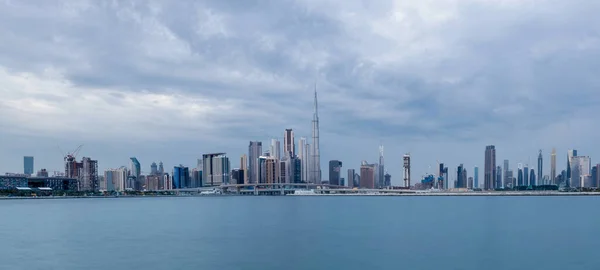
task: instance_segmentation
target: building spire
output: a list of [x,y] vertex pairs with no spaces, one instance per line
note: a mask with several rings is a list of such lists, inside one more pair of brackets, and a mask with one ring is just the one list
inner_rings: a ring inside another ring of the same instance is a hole
[[315,119],[318,119],[318,108],[317,91],[317,84],[315,80],[314,87],[314,115]]
[[318,107],[316,82],[315,80],[314,89],[314,113],[312,123],[312,153],[311,151],[312,163],[311,182],[316,184],[320,184],[321,182],[320,154],[319,143],[319,130]]

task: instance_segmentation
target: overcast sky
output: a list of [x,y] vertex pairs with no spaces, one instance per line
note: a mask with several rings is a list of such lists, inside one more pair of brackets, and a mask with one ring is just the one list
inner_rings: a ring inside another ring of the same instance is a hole
[[560,170],[565,167],[567,149],[576,147],[581,155],[590,155],[594,164],[599,162],[600,106],[600,1],[478,0],[360,1],[356,0],[238,1],[118,1],[0,0],[0,172],[23,172],[23,155],[35,155],[35,169],[63,170],[62,154],[84,143],[80,155],[98,159],[101,170],[128,164],[130,156],[137,156],[146,172],[152,161],[163,161],[169,172],[175,164],[194,166],[204,152],[227,152],[233,167],[238,167],[240,154],[248,153],[249,140],[261,140],[266,146],[271,138],[283,138],[284,128],[293,128],[297,137],[310,137],[313,83],[318,82],[321,128],[321,155],[323,179],[328,179],[327,164],[330,159],[341,159],[345,168],[359,168],[361,160],[377,162],[379,143],[385,146],[386,167],[395,185],[402,183],[402,155],[409,151],[413,158],[413,184],[439,161],[448,164],[453,180],[458,163],[464,163],[472,176],[474,165],[483,168],[485,145],[496,144],[498,165],[507,158],[515,168],[517,162],[535,164],[539,148],[544,151],[545,174],[549,174],[549,153],[556,146]]

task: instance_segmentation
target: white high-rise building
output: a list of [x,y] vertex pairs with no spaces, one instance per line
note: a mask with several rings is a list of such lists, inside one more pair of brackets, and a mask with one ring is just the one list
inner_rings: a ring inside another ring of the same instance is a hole
[[305,163],[308,158],[308,156],[306,152],[306,146],[307,142],[305,137],[300,137],[299,142],[299,150],[298,157],[301,161],[301,176],[300,178],[302,182],[307,182],[307,176],[306,167]]
[[111,191],[116,191],[121,192],[125,190],[128,176],[128,171],[126,167],[121,167],[118,169],[111,169],[105,170],[104,175],[104,180],[100,184],[100,190]]
[[556,149],[554,148],[552,149],[551,158],[551,165],[550,178],[551,184],[559,184],[555,182],[556,176]]
[[282,158],[281,155],[281,144],[279,140],[275,139],[271,139],[270,152],[270,156],[274,157],[274,158],[279,160]]
[[586,187],[585,178],[591,175],[591,160],[589,156],[573,156],[570,163],[571,165],[571,180],[570,187]]
[[243,180],[244,184],[248,184],[249,177],[248,176],[249,172],[248,171],[248,159],[246,154],[244,154],[241,156],[240,163],[240,169],[243,170]]
[[249,183],[259,183],[260,175],[259,158],[262,154],[262,142],[256,141],[250,141],[249,145],[248,162],[248,169]]

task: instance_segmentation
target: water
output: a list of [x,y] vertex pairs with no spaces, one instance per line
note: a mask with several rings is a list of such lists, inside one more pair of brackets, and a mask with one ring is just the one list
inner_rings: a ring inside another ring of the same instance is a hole
[[0,269],[221,269],[483,269],[600,269],[600,249],[600,217],[597,213],[600,197],[327,197],[198,197],[45,200],[0,200]]

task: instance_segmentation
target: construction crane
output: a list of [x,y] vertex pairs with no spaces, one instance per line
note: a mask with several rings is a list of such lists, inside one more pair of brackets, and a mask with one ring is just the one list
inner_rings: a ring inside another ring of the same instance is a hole
[[64,156],[64,160],[67,161],[72,161],[76,160],[77,155],[80,151],[83,146],[84,145],[79,145],[75,150],[69,153],[68,153]]
[[78,172],[76,159],[77,155],[83,146],[84,145],[80,145],[73,151],[64,155],[65,167],[65,176],[70,177],[76,177],[78,176]]

